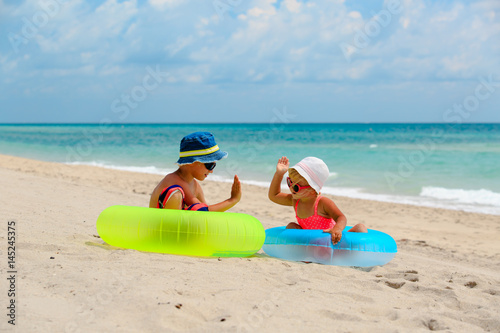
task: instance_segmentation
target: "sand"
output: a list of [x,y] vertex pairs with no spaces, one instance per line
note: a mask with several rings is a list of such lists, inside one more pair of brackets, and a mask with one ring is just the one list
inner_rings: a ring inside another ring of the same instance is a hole
[[[111,247],[98,238],[95,223],[100,212],[111,205],[148,206],[150,192],[163,176],[119,171],[95,167],[58,164],[0,155],[1,204],[1,276],[0,291],[2,303],[0,330],[27,332],[186,332],[305,332],[318,331],[341,332],[423,332],[434,330],[449,332],[500,332],[500,216],[495,216],[331,196],[347,217],[349,225],[362,222],[370,228],[390,233],[397,242],[399,252],[389,264],[368,269],[289,262],[267,256],[262,251],[248,258],[204,258],[142,252]],[[284,225],[294,219],[293,209],[272,204],[267,197],[267,189],[244,184],[242,201],[230,211],[251,214],[260,220],[265,228]],[[15,221],[15,326],[8,324],[10,298],[6,296],[10,287],[7,249],[8,221]],[[207,181],[202,184],[208,203],[220,201],[229,197],[231,184]]]

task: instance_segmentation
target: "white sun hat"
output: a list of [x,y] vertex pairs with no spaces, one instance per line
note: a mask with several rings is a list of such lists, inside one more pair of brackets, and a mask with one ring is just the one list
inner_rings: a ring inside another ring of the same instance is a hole
[[306,179],[309,185],[319,194],[324,184],[329,176],[329,170],[327,166],[324,161],[318,158],[314,157],[306,157],[299,162],[291,168],[296,170],[302,177]]

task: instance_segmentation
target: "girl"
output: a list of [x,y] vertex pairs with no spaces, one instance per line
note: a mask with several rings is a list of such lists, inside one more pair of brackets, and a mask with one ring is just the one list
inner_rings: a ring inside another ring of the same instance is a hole
[[[345,216],[331,199],[321,196],[320,191],[329,175],[329,171],[326,165],[322,160],[315,157],[306,157],[294,166],[289,169],[289,161],[287,157],[281,157],[278,162],[275,173],[270,186],[268,195],[270,200],[280,205],[291,206],[295,207],[297,223],[292,222],[287,225],[287,228],[300,229],[320,229],[331,234],[332,243],[335,244],[341,240],[343,230],[346,226],[347,220]],[[287,183],[292,194],[281,193],[281,184],[283,176],[288,171]],[[367,228],[362,224],[358,224],[349,230],[349,232],[367,232]]]

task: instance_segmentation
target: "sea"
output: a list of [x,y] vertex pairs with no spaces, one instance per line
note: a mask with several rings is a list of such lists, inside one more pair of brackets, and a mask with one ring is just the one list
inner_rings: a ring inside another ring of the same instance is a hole
[[209,179],[231,183],[235,173],[245,183],[268,188],[280,156],[287,156],[292,166],[306,156],[321,157],[329,167],[330,175],[322,191],[327,194],[372,200],[500,215],[500,124],[306,124],[273,122],[262,124],[38,124],[0,124],[0,154],[10,155],[46,161],[82,165],[90,165],[113,169],[163,175],[176,170],[180,140],[187,134],[198,131],[212,131],[220,148],[229,153],[228,158],[220,160]]

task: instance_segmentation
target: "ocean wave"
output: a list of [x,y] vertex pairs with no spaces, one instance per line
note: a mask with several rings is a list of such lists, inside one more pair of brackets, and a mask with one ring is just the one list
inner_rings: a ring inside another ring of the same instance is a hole
[[126,166],[114,165],[93,161],[89,162],[77,162],[65,163],[71,165],[85,165],[99,167],[109,169],[125,171],[143,173],[151,174],[164,175],[175,171],[175,169],[168,169],[158,168],[154,166]]
[[[419,196],[414,196],[394,194],[381,194],[369,193],[365,188],[333,187],[324,186],[322,190],[322,194],[327,194],[352,198],[384,202],[404,204],[427,207],[466,211],[470,212],[496,215],[500,215],[500,193],[496,193],[485,189],[477,190],[449,189],[444,188],[427,186],[422,188]],[[91,162],[80,162],[66,163],[73,165],[87,165],[118,170],[151,174],[165,175],[175,171],[175,169],[160,168],[153,166],[126,166],[114,165],[93,161]],[[212,181],[229,183],[233,183],[233,178],[215,174],[211,174],[206,181]],[[267,188],[269,187],[269,181],[260,181],[248,179],[240,179],[242,183]],[[282,184],[282,192],[288,191],[286,184]],[[333,176],[337,173],[333,173],[329,176]]]
[[[459,210],[469,212],[496,215],[500,215],[500,194],[486,190],[466,191],[466,195],[463,195],[462,190],[451,190],[443,189],[438,191],[432,190],[437,188],[427,187],[422,188],[420,196],[381,194],[368,193],[364,188],[338,188],[324,187],[321,193],[352,198],[392,203],[405,204],[417,206],[446,209],[451,210]],[[444,196],[443,193],[447,193],[446,198],[441,198],[429,196],[423,196],[422,193],[432,193],[437,196],[437,193]],[[454,193],[453,199],[451,193]],[[455,195],[460,193],[461,196]]]
[[449,189],[438,187],[423,187],[420,196],[424,197],[433,198],[441,200],[445,200],[458,203],[469,204],[489,205],[492,206],[500,207],[500,193],[496,193],[485,189],[475,190],[453,189]]

